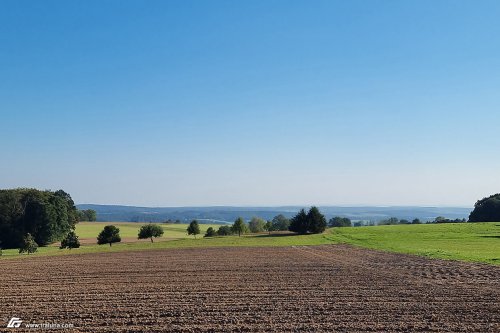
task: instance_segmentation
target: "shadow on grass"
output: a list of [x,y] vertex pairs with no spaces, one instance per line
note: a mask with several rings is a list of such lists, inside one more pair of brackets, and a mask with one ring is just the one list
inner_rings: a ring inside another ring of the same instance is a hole
[[481,236],[479,237],[486,238],[500,238],[500,235],[487,235],[483,236]]
[[273,234],[261,234],[253,236],[255,237],[260,237],[264,238],[273,237],[277,237],[294,236],[298,236],[301,234],[295,233],[277,233]]

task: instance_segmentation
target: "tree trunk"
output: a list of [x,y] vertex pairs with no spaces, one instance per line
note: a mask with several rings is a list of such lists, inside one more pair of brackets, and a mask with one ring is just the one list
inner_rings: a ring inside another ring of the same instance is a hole
[[151,243],[153,243],[153,237],[151,237]]
[[110,242],[109,244],[111,248],[112,244],[112,243]]

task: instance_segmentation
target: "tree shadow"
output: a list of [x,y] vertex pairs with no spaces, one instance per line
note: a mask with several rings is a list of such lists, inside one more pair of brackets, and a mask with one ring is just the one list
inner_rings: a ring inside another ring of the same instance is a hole
[[265,234],[261,234],[254,236],[257,237],[264,237],[262,238],[269,237],[278,237],[293,236],[297,236],[301,234],[295,233],[289,232],[291,233],[279,233]]
[[481,236],[479,237],[488,238],[500,238],[500,235],[483,235],[485,236]]

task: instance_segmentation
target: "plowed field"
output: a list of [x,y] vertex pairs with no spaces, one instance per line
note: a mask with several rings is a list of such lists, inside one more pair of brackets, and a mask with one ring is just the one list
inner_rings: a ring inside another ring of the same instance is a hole
[[[26,331],[25,323],[72,323],[75,329],[57,331],[92,332],[176,332],[253,331],[378,332],[500,332],[500,267],[451,261],[433,260],[419,257],[359,249],[343,245],[310,247],[188,249],[95,254],[4,260],[0,261],[0,330],[15,332]],[[12,316],[24,320],[20,328],[5,328]]]

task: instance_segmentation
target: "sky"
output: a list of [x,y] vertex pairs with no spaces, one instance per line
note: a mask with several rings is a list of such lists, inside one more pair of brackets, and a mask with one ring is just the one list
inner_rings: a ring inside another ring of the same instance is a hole
[[0,4],[0,188],[30,187],[68,191],[77,203],[119,204],[149,206],[202,206],[225,205],[262,206],[287,205],[381,205],[472,206],[478,199],[500,191],[500,20],[500,2],[483,0],[333,1],[258,0],[236,1],[155,1],[93,0],[48,1],[2,0]]

